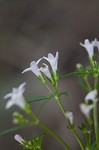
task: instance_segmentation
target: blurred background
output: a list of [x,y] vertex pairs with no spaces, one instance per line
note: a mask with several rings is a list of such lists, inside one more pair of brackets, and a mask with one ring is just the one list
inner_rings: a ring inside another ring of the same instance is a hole
[[[91,40],[95,38],[99,39],[99,0],[34,0],[0,0],[0,131],[7,129],[14,126],[12,123],[12,112],[20,109],[16,107],[11,108],[7,112],[5,109],[5,100],[3,100],[3,96],[11,91],[12,87],[16,87],[20,84],[26,81],[27,82],[25,96],[31,98],[37,96],[44,95],[48,95],[49,93],[39,80],[35,77],[33,73],[29,72],[22,75],[21,73],[25,68],[29,67],[30,61],[37,60],[43,56],[46,56],[50,52],[54,54],[54,56],[57,50],[59,53],[59,69],[62,74],[66,73],[73,72],[77,63],[87,64],[87,52],[78,44],[83,41],[87,38]],[[79,150],[79,146],[77,145],[74,137],[68,129],[66,129],[66,123],[64,120],[64,118],[55,101],[50,101],[42,111],[40,117],[42,121],[65,140],[71,146],[73,150]],[[76,77],[70,77],[63,79],[60,83],[60,90],[69,91],[72,95],[69,97],[62,97],[62,101],[66,110],[73,111],[75,120],[75,124],[81,124],[84,119],[79,109],[79,104],[83,99],[86,93],[81,91],[79,87],[78,81]],[[32,136],[40,133],[41,129],[37,127],[32,127],[30,128],[26,128],[0,137],[0,149],[5,150],[11,149],[18,150],[22,149],[18,144],[13,138],[15,133],[19,133],[28,140]],[[64,148],[55,140],[49,135],[47,135],[44,141],[44,150],[64,150]],[[38,110],[41,106],[43,102],[32,104],[32,106],[34,111]]]

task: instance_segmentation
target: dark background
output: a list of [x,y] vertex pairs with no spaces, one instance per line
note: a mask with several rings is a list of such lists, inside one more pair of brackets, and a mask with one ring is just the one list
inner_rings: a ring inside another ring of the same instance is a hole
[[[25,81],[27,82],[25,97],[34,97],[40,95],[45,95],[49,94],[45,87],[42,85],[32,73],[27,73],[21,76],[21,72],[26,68],[29,67],[30,61],[37,60],[44,55],[45,57],[50,52],[55,55],[56,51],[59,51],[59,67],[61,74],[68,73],[74,71],[77,63],[87,64],[87,52],[78,44],[83,41],[87,38],[91,40],[95,38],[99,39],[99,0],[0,0],[0,100],[0,132],[13,126],[12,121],[12,111],[19,110],[16,106],[12,108],[7,111],[5,109],[5,100],[3,100],[3,96],[7,93],[10,92],[12,87],[17,87],[21,83]],[[47,125],[60,135],[63,139],[69,143],[73,150],[79,150],[79,148],[76,141],[69,130],[66,127],[66,123],[55,101],[50,101],[43,110],[40,116],[41,120]],[[76,77],[69,77],[60,81],[60,89],[62,90],[70,91],[71,95],[69,98],[62,97],[65,109],[68,110],[73,111],[74,115],[75,124],[81,124],[83,117],[79,110],[79,104],[83,99],[86,93],[81,91],[78,85],[78,81]],[[12,138],[16,133],[20,133],[24,137],[28,139],[35,134],[41,132],[40,128],[36,127],[24,129],[21,131],[14,132],[0,137],[0,150],[9,150],[7,149],[21,150],[21,149],[17,142]],[[46,136],[46,138],[44,141],[44,150],[63,150],[63,148],[59,143],[49,136]],[[40,108],[41,103],[32,104],[34,111]]]

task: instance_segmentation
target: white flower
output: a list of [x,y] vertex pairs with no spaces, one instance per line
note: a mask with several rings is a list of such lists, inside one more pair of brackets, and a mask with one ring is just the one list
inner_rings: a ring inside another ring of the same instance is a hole
[[81,105],[80,103],[80,108],[82,113],[86,116],[85,117],[89,118],[90,117],[90,113],[91,109],[95,108],[94,107],[94,105],[93,104],[89,105],[87,105],[83,103]]
[[52,68],[53,72],[56,72],[57,71],[58,59],[59,54],[60,53],[56,52],[56,56],[54,57],[55,56],[50,53],[49,52],[48,57],[42,57],[49,62]]
[[76,67],[79,69],[83,66],[79,63],[75,65],[77,66]]
[[93,103],[96,99],[97,101],[96,97],[98,93],[97,94],[97,90],[94,90],[90,92],[86,95],[85,100],[87,103],[90,99]]
[[8,102],[7,103],[5,108],[8,109],[14,105],[16,105],[23,109],[25,109],[25,103],[24,99],[23,94],[25,90],[24,85],[25,87],[26,83],[22,83],[18,88],[14,88],[12,89],[12,93],[8,93],[8,94],[4,96],[4,99],[6,99],[10,98]]
[[18,134],[17,133],[14,137],[15,140],[21,144],[23,144],[21,143],[25,140]]
[[43,59],[41,58],[37,61],[38,62],[34,61],[30,63],[30,67],[26,69],[22,72],[22,74],[29,71],[32,71],[37,77],[42,76],[38,66],[38,63]]
[[39,70],[43,72],[51,81],[52,79],[51,74],[49,70],[49,68],[47,64],[43,63],[43,65]]
[[89,57],[92,57],[94,54],[94,42],[89,42],[89,40],[87,39],[85,39],[84,44],[82,43],[79,44],[82,46],[87,50]]
[[66,116],[69,121],[72,126],[73,124],[73,113],[68,111],[66,112]]
[[94,42],[93,40],[94,47],[97,47],[99,51],[99,41],[95,38]]

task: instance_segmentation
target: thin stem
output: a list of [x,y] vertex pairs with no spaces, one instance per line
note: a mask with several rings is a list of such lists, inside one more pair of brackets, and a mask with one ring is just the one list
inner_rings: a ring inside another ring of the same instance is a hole
[[86,144],[89,149],[91,148],[92,142],[92,124],[88,122],[89,126],[89,132],[87,131],[85,135],[86,137]]
[[61,110],[65,117],[66,119],[66,114],[63,106],[60,100],[60,97],[59,99],[58,97],[57,102]]
[[91,117],[87,118],[88,125],[88,129],[86,133],[87,137],[87,138],[86,142],[89,149],[91,148],[92,142],[92,122],[93,124]]
[[93,116],[94,114],[94,126],[96,139],[97,146],[99,149],[99,135],[98,124],[98,120],[97,107],[97,102],[95,100],[94,105],[94,109],[93,114],[94,112]]
[[75,129],[75,127],[72,131],[74,134],[82,150],[85,150],[84,145],[77,132]]
[[[65,111],[63,106],[60,100],[59,94],[58,91],[58,85],[57,82],[55,87],[56,93],[56,99],[59,106],[66,119],[67,120]],[[84,148],[84,145],[79,136],[74,127],[71,131],[73,132],[82,150],[86,150]]]
[[92,125],[90,125],[90,129],[89,133],[90,131],[89,136],[89,147],[91,147],[92,141]]
[[51,135],[58,141],[63,145],[66,150],[70,150],[70,147],[57,135],[50,129],[41,122],[39,122],[39,126],[43,128],[44,130],[45,128],[45,132],[46,131]]
[[[94,126],[96,139],[96,143],[98,148],[99,148],[99,133],[98,124],[98,120],[97,107],[97,100],[94,100],[94,104],[93,102],[94,108],[93,112],[94,120]],[[98,89],[97,88],[98,77],[94,78],[94,89]]]
[[94,79],[94,89],[98,89],[97,88],[98,77]]
[[65,117],[66,119],[66,114],[63,106],[61,102],[58,90],[58,82],[56,82],[55,87],[54,86],[55,90],[56,95],[55,98],[61,110]]
[[88,133],[85,134],[86,140],[86,145],[88,146],[89,145],[88,142]]
[[45,84],[47,88],[52,95],[54,95],[50,88],[49,88],[48,84]]
[[51,135],[64,146],[66,150],[70,150],[69,146],[56,134],[50,129],[42,123],[36,115],[30,110],[30,114],[29,112],[30,116],[34,119],[33,120],[35,119],[35,121],[30,122],[41,127],[44,129],[46,130],[44,131],[46,131]]
[[92,89],[90,85],[87,77],[84,77],[84,80],[87,86],[89,91],[93,90]]

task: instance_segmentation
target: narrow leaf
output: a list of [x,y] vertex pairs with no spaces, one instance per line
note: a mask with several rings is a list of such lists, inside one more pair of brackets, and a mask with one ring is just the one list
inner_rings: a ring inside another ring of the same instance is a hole
[[54,96],[39,96],[41,97],[36,97],[32,99],[27,99],[27,102],[30,103],[43,100],[48,100],[52,98]]
[[8,129],[4,131],[0,132],[0,136],[3,135],[16,131],[24,128],[30,126],[34,125],[32,124],[26,124],[22,125]]
[[73,72],[71,73],[65,74],[60,77],[60,79],[64,78],[69,76],[76,75],[89,74],[85,72],[79,73],[81,72]]

